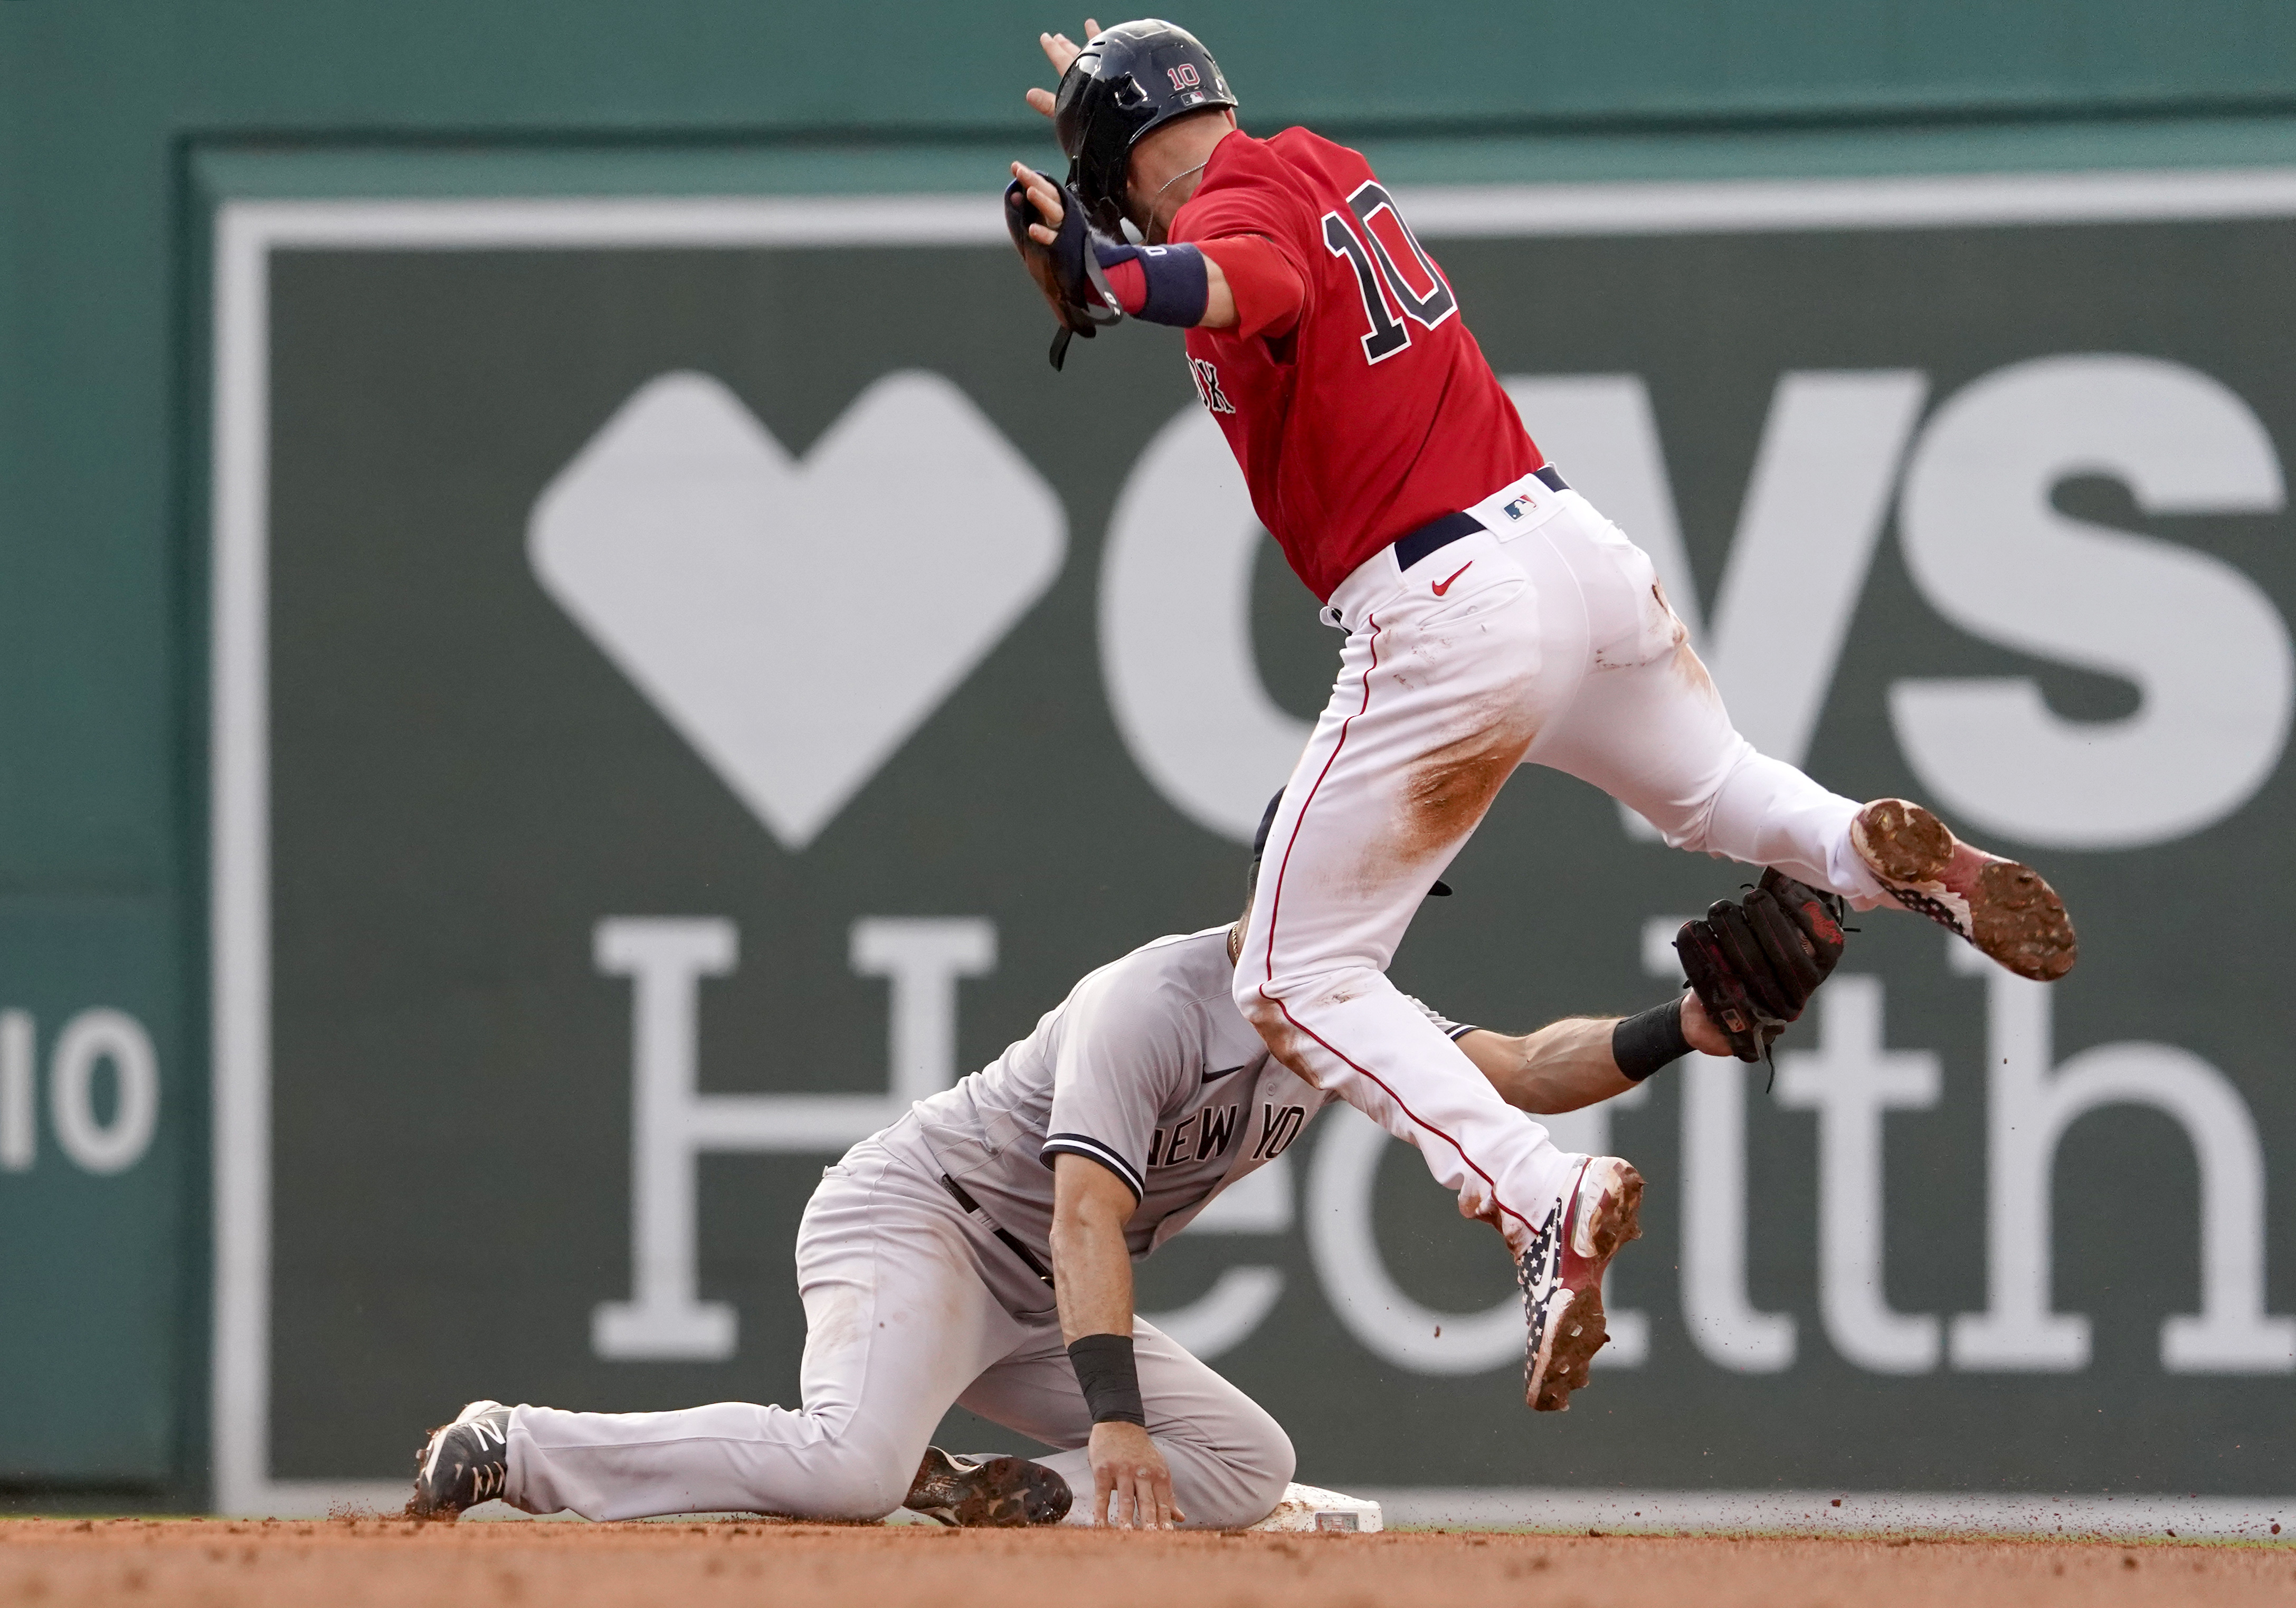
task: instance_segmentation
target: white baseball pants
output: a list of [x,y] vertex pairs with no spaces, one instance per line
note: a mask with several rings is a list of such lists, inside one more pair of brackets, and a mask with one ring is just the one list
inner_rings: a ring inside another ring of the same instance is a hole
[[1569,1186],[1583,1158],[1560,1152],[1541,1126],[1505,1103],[1459,1049],[1383,975],[1416,909],[1519,763],[1538,762],[1592,783],[1642,814],[1673,846],[1769,866],[1867,904],[1882,891],[1849,843],[1857,803],[1825,791],[1792,767],[1759,754],[1737,732],[1658,584],[1652,561],[1574,491],[1554,491],[1532,476],[1471,509],[1486,526],[1400,570],[1391,548],[1365,562],[1335,591],[1325,618],[1349,631],[1337,682],[1272,823],[1235,981],[1235,999],[1283,1062],[1418,1147],[1436,1178],[1456,1194],[1463,1214],[1493,1222],[1519,1255]]
[[[726,1402],[677,1411],[606,1415],[520,1405],[511,1415],[506,1502],[533,1514],[571,1510],[594,1521],[728,1510],[852,1521],[876,1519],[899,1507],[936,1427],[953,1403],[1062,1451],[1038,1460],[1062,1473],[1075,1496],[1070,1522],[1088,1522],[1094,1481],[1084,1448],[1092,1426],[1046,1288],[1004,1246],[962,1215],[923,1160],[871,1139],[826,1172],[801,1221],[795,1259],[809,1329],[801,1370],[802,1408]],[[1150,1432],[1170,1467],[1176,1500],[1191,1528],[1234,1528],[1256,1522],[1273,1511],[1293,1472],[1292,1448],[1279,1424],[1247,1396],[1150,1325],[1135,1322],[1136,1350]]]

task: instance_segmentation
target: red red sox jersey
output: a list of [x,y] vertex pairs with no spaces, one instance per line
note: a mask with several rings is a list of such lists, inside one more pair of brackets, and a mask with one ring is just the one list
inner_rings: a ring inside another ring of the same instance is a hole
[[1300,316],[1280,338],[1191,328],[1185,346],[1201,398],[1219,424],[1243,470],[1257,513],[1319,600],[1379,549],[1431,520],[1468,507],[1545,463],[1465,324],[1451,289],[1360,153],[1295,127],[1263,142],[1235,131],[1218,144],[1194,193],[1175,216],[1168,238],[1179,244],[1258,235],[1275,246],[1306,286]]

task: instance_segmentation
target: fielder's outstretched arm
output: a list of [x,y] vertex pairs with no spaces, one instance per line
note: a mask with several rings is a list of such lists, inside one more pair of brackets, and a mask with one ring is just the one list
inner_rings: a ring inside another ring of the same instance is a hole
[[1772,869],[1741,901],[1718,901],[1681,928],[1676,941],[1688,980],[1687,991],[1673,1001],[1632,1018],[1567,1018],[1518,1038],[1475,1029],[1456,1040],[1509,1103],[1534,1114],[1559,1114],[1612,1097],[1690,1051],[1759,1062],[1833,970],[1844,949],[1841,903]]
[[[1560,1114],[1617,1096],[1637,1086],[1620,1068],[1614,1046],[1620,1018],[1566,1018],[1521,1037],[1477,1029],[1456,1041],[1508,1103],[1533,1114]],[[1728,1041],[1713,1023],[1695,993],[1685,992],[1675,1002],[1681,1035],[1690,1049],[1715,1056],[1730,1054]]]
[[1139,1202],[1128,1185],[1111,1169],[1081,1154],[1063,1153],[1054,1156],[1055,1197],[1050,1245],[1062,1331],[1095,1421],[1087,1448],[1094,1476],[1093,1522],[1115,1527],[1169,1528],[1185,1517],[1175,1505],[1168,1466],[1147,1432],[1132,1351],[1134,1308],[1132,1263],[1123,1228]]

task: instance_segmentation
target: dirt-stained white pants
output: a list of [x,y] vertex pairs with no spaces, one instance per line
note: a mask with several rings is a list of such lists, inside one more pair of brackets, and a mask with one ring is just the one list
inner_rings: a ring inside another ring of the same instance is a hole
[[1471,509],[1486,528],[1440,547],[1405,571],[1384,549],[1341,583],[1325,616],[1349,632],[1338,679],[1271,826],[1235,982],[1235,999],[1283,1062],[1418,1147],[1436,1179],[1456,1193],[1463,1214],[1491,1220],[1520,1253],[1569,1185],[1582,1158],[1559,1151],[1539,1124],[1505,1104],[1461,1051],[1383,975],[1414,912],[1518,764],[1535,761],[1588,781],[1641,813],[1675,846],[1767,866],[1866,903],[1881,891],[1849,843],[1857,805],[1755,751],[1738,733],[1659,586],[1652,562],[1577,493],[1529,476]]
[[[802,1407],[726,1402],[675,1411],[607,1415],[521,1405],[512,1414],[506,1502],[532,1513],[570,1510],[596,1521],[727,1510],[855,1521],[878,1518],[899,1507],[933,1432],[952,1403],[1062,1451],[1038,1460],[1062,1473],[1075,1497],[1070,1522],[1086,1522],[1095,1487],[1085,1448],[1092,1425],[1061,1335],[1050,1292],[1006,1248],[957,1210],[923,1152],[865,1140],[825,1174],[801,1221],[796,1264],[809,1328],[801,1372]],[[1244,1394],[1149,1323],[1135,1321],[1136,1351],[1150,1432],[1171,1470],[1176,1500],[1191,1528],[1249,1526],[1273,1511],[1293,1472],[1292,1447],[1278,1423]]]

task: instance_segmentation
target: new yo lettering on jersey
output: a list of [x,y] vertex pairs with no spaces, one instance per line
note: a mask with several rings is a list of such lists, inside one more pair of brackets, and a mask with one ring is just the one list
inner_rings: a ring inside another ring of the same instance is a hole
[[[1025,1043],[1083,978],[1160,937],[1217,931],[1242,905],[1245,845],[1328,693],[1339,641],[1260,522],[1222,431],[1247,432],[1282,363],[1128,324],[1045,369],[1041,305],[1015,279],[994,216],[980,244],[811,237],[724,245],[543,242],[476,250],[375,225],[378,244],[269,247],[266,578],[271,1229],[268,1473],[278,1481],[395,1477],[407,1426],[464,1388],[635,1408],[720,1399],[795,1399],[803,1326],[789,1262],[805,1200],[847,1144]],[[2270,985],[2207,933],[2268,928],[2288,873],[2286,455],[2296,404],[2270,289],[2292,241],[2285,220],[2012,222],[1538,235],[1472,229],[1389,174],[1335,169],[1309,269],[1352,321],[1318,361],[1392,373],[1474,343],[1547,460],[1643,550],[1743,732],[1849,794],[1918,796],[2041,866],[2084,916],[2082,970],[2054,992],[1958,967],[1933,928],[1875,915],[1780,1054],[1775,1089],[1734,1062],[1687,1062],[1635,1098],[1554,1120],[1565,1149],[1628,1156],[1650,1180],[1642,1243],[1617,1265],[1591,1411],[1532,1421],[1513,1405],[1523,1328],[1505,1258],[1393,1142],[1239,1039],[1185,1062],[1126,1159],[1176,1229],[1138,1267],[1140,1308],[1269,1407],[1322,1481],[1351,1485],[2087,1489],[2108,1464],[2142,1489],[2252,1492],[2292,1477],[2275,1391],[2296,1357],[2284,1199],[2296,1128]],[[1561,1014],[1635,1010],[1674,990],[1672,925],[1754,874],[1665,850],[1594,791],[1532,767],[1511,779],[1396,960],[1397,980],[1447,1017],[1516,1032]],[[384,1248],[364,1230],[482,1137],[454,1234]],[[828,328],[828,299],[899,306],[928,282],[964,316]],[[422,1342],[484,1302],[492,1317],[450,1358]],[[960,1420],[957,1445],[1007,1443]]]
[[1258,1100],[1254,1121],[1254,1102],[1248,1098],[1241,1103],[1210,1104],[1167,1128],[1155,1128],[1148,1149],[1151,1167],[1173,1167],[1190,1161],[1215,1160],[1227,1156],[1230,1142],[1237,1137],[1240,1126],[1244,1137],[1250,1140],[1249,1154],[1253,1161],[1271,1160],[1281,1155],[1301,1128],[1310,1106]]
[[1232,1104],[1222,1107],[1210,1107],[1176,1123],[1168,1134],[1161,1127],[1154,1131],[1150,1146],[1150,1166],[1173,1166],[1193,1160],[1216,1159],[1226,1154],[1240,1108]]

